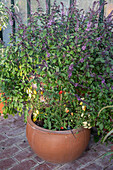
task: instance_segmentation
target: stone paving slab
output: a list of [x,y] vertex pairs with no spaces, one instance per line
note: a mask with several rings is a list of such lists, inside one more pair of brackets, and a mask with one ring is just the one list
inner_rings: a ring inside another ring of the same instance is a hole
[[11,116],[7,119],[2,118],[4,117],[0,117],[0,170],[113,170],[113,160],[110,161],[110,156],[107,156],[103,157],[103,156],[106,152],[110,150],[110,145],[106,146],[105,144],[101,144],[100,142],[96,143],[94,142],[93,135],[91,135],[91,137],[88,148],[86,150],[78,159],[70,163],[62,164],[57,164],[49,163],[43,160],[36,155],[32,150],[29,145],[27,141],[26,134],[26,125],[24,122],[24,116],[20,117],[16,114],[15,117]]

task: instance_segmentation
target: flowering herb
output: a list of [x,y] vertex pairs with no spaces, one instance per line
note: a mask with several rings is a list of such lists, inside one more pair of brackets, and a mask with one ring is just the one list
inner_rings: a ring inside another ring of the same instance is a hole
[[[98,113],[101,108],[107,105],[112,105],[113,101],[113,23],[113,12],[106,17],[104,17],[102,22],[98,24],[99,16],[102,6],[99,8],[99,2],[95,2],[92,9],[87,12],[80,10],[74,5],[65,13],[64,7],[57,6],[55,3],[51,8],[51,14],[49,15],[38,11],[29,18],[28,26],[20,22],[15,34],[17,41],[15,42],[14,38],[11,37],[10,46],[6,48],[2,62],[0,72],[1,88],[1,92],[4,92],[6,97],[10,97],[4,108],[4,115],[6,118],[7,113],[12,114],[20,113],[21,114],[24,112],[26,120],[29,109],[32,109],[33,113],[34,122],[41,121],[44,128],[55,130],[61,130],[61,126],[65,130],[75,128],[82,126],[86,128],[90,128],[93,126],[98,126],[98,133],[103,133],[103,127],[110,131],[113,126],[111,120],[113,112],[110,108],[103,110],[100,117],[98,117]],[[4,101],[4,96],[2,100]]]

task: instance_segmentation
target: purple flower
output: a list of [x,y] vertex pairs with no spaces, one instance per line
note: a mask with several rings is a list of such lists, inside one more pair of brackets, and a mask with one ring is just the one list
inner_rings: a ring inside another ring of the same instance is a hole
[[84,62],[84,58],[83,57],[80,61],[82,64]]
[[73,65],[72,63],[69,67],[69,70],[73,70]]
[[103,79],[102,82],[103,85],[105,83],[105,79]]
[[91,23],[90,21],[87,25],[87,28],[90,28],[91,27]]
[[52,20],[50,20],[48,24],[50,27],[52,24]]
[[86,31],[87,31],[91,30],[89,28],[91,27],[91,23],[90,21],[87,25]]
[[86,48],[85,44],[83,47],[82,45],[82,50],[85,50]]
[[74,64],[71,64],[69,67],[68,74],[69,79],[72,75],[73,68]]
[[74,86],[77,87],[78,85],[78,83],[75,83]]
[[89,31],[91,29],[87,28],[86,27],[86,31]]
[[76,93],[75,96],[76,96],[78,101],[81,101],[81,99]]
[[47,57],[50,57],[50,53],[47,52]]
[[98,41],[102,38],[100,37],[96,38],[96,40]]
[[102,90],[102,86],[100,85],[99,86]]
[[45,66],[48,67],[47,63],[45,61]]
[[72,75],[72,72],[69,72],[68,75],[69,79]]

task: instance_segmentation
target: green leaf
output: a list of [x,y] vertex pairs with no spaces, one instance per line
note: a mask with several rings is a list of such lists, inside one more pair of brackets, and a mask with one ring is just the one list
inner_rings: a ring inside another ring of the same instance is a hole
[[49,118],[48,119],[48,126],[51,131],[51,122]]
[[29,55],[33,55],[33,51],[31,50],[30,49]]
[[56,72],[59,72],[59,67],[56,67]]
[[15,53],[18,49],[18,48],[16,45],[15,49]]
[[25,51],[21,51],[20,55],[22,58],[25,54]]
[[99,126],[99,127],[102,131],[103,128],[103,126],[102,122]]

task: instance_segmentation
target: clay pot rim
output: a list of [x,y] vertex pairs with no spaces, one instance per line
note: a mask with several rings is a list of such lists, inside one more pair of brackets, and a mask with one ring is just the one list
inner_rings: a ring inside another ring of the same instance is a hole
[[60,131],[56,131],[43,128],[37,125],[33,122],[31,118],[32,112],[31,110],[29,113],[29,115],[27,119],[27,123],[31,126],[33,127],[31,128],[35,128],[34,129],[42,131],[46,133],[49,132],[47,133],[60,134],[62,135],[67,134],[72,134],[75,133],[73,134],[83,131],[84,130],[86,130],[82,127],[75,129]]

